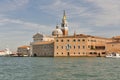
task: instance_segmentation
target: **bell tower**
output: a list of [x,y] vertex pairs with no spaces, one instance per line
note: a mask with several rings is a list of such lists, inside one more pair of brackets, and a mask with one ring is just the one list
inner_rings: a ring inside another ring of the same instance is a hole
[[64,9],[63,16],[61,25],[61,29],[63,33],[63,36],[67,36],[68,34],[68,26],[66,16],[65,10]]

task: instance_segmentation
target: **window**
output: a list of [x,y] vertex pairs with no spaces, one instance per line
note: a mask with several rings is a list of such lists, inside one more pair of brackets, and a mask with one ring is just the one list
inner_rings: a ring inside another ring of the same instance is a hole
[[63,52],[62,53],[63,55]]
[[83,46],[83,49],[85,49],[85,46]]
[[80,52],[77,53],[80,54]]
[[90,48],[90,45],[88,45],[88,48]]
[[85,52],[82,53],[85,54]]
[[85,41],[85,39],[82,39],[82,41]]
[[67,42],[71,41],[69,40],[68,38]]
[[80,39],[78,39],[78,42],[80,42]]
[[58,40],[55,41],[58,42]]
[[94,49],[94,46],[91,45],[91,49]]
[[57,50],[59,48],[57,45]]
[[75,52],[74,53],[75,55]]
[[57,52],[57,54],[58,54],[58,53]]
[[73,41],[74,42],[76,42],[75,38]]
[[105,52],[102,52],[102,54],[105,54]]
[[75,45],[74,48],[75,50]]
[[60,41],[63,42],[63,39]]
[[78,49],[80,49],[80,46],[78,46]]
[[92,54],[92,52],[88,53],[91,54]]
[[63,49],[63,46],[60,47]]

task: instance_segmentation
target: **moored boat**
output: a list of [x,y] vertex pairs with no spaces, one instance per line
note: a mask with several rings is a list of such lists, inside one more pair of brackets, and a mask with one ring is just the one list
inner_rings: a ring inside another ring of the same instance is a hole
[[120,53],[110,53],[105,56],[108,58],[120,58]]

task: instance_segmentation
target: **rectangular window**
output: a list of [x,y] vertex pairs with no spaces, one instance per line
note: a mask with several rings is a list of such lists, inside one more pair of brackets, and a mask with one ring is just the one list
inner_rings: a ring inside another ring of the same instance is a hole
[[75,50],[75,45],[74,48]]
[[58,40],[55,41],[58,42]]
[[90,45],[88,45],[88,48],[90,48]]
[[78,49],[80,49],[80,46],[78,46]]
[[60,47],[63,49],[63,46]]
[[78,42],[80,42],[80,39],[78,39]]
[[83,46],[83,49],[85,49],[85,46]]
[[83,43],[85,40],[86,39],[82,39]]
[[67,42],[71,41],[69,40],[68,38]]
[[60,47],[57,46],[56,48],[58,49]]
[[74,42],[76,42],[75,38],[73,41]]

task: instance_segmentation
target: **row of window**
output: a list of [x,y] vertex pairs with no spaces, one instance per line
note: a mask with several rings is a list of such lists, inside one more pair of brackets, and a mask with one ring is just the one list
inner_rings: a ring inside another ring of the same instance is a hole
[[[68,46],[63,47],[65,46],[56,46],[57,49],[60,49],[58,48],[62,49],[66,48],[64,49],[68,48]],[[80,46],[74,46],[73,45],[73,49],[79,48],[77,49],[80,49]],[[85,46],[82,46],[83,49],[85,49]],[[70,46],[69,47],[70,50],[72,47]]]
[[[71,41],[76,42],[78,41],[79,43],[80,41],[85,42],[85,39],[79,40],[81,39],[74,39]],[[57,38],[56,42],[60,42],[58,41],[63,42],[65,41],[63,39],[59,40]],[[93,42],[98,42],[95,40],[87,40]],[[70,39],[67,39],[67,42],[70,42]]]
[[[90,49],[103,50],[105,49],[105,46],[100,47],[96,47],[88,45],[89,50]],[[70,46],[56,46],[57,49],[71,49],[72,47]],[[74,46],[73,45],[73,49],[80,49],[81,47],[79,46]],[[83,46],[82,45],[82,49],[85,49],[85,46]]]
[[[73,54],[86,54],[84,51],[83,53],[77,52],[79,53],[74,52]],[[58,54],[65,54],[63,52],[61,53],[55,53]]]
[[[60,42],[58,41],[64,42],[64,40],[63,39],[59,40],[57,38],[56,42]],[[74,42],[78,41],[79,43],[80,41],[80,39],[76,40],[76,39],[71,40]],[[83,43],[85,40],[86,39],[82,39]],[[70,42],[69,38],[67,41],[68,42]]]
[[[79,52],[77,53],[77,52],[75,52],[73,54],[87,54],[86,52],[83,52],[81,53]],[[88,53],[88,54],[98,54],[97,52],[90,52],[90,53]],[[67,54],[62,52],[62,53],[56,53],[56,54]],[[102,52],[102,54],[105,54],[105,52]],[[100,53],[99,53],[100,54]]]

